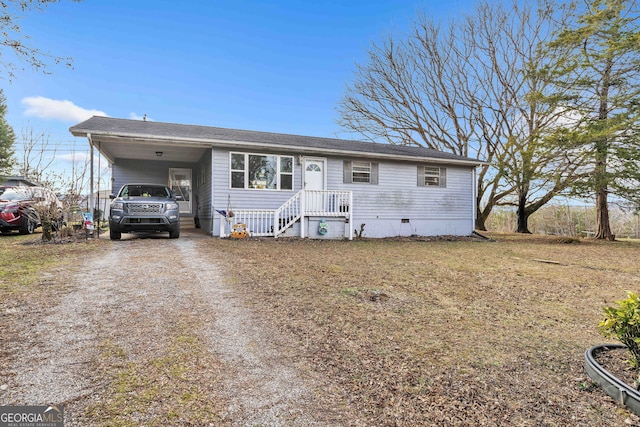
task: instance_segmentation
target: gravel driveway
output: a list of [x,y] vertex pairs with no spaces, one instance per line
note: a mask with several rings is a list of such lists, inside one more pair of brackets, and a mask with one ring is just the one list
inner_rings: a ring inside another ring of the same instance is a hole
[[14,308],[8,313],[20,326],[17,330],[21,336],[12,349],[11,376],[0,380],[0,405],[30,405],[63,404],[65,408],[65,426],[83,425],[81,414],[88,405],[100,400],[106,385],[95,372],[105,343],[123,350],[129,360],[146,359],[163,352],[177,324],[187,319],[196,319],[192,333],[204,342],[207,352],[219,363],[215,366],[204,366],[195,381],[205,382],[213,375],[223,379],[210,390],[227,403],[223,417],[227,425],[250,426],[258,425],[271,426],[285,425],[306,426],[330,424],[315,405],[313,375],[294,363],[291,355],[283,355],[278,343],[287,338],[261,324],[239,295],[226,286],[220,269],[212,259],[201,259],[197,245],[206,244],[207,237],[194,231],[184,231],[180,239],[127,237],[118,242],[102,242],[108,249],[84,258],[73,272],[60,271],[50,276],[48,280],[65,280],[68,292],[55,304],[47,308],[29,307]]

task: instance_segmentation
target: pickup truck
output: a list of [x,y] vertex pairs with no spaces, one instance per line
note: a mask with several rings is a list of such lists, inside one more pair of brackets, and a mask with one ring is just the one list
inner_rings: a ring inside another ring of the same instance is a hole
[[123,185],[116,195],[109,195],[112,200],[110,207],[109,220],[110,240],[120,240],[122,233],[148,232],[169,232],[169,238],[179,238],[180,232],[180,217],[178,201],[182,200],[182,196],[176,196],[168,186],[160,184],[138,184],[133,183]]

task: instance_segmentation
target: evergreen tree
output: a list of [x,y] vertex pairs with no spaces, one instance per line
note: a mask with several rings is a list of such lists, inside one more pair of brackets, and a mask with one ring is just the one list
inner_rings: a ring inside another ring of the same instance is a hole
[[13,128],[8,123],[5,118],[7,112],[6,99],[2,90],[0,88],[0,183],[4,182],[4,176],[10,173],[14,162],[13,153],[14,155],[13,146],[15,139],[15,134]]
[[572,17],[568,26],[557,34],[549,46],[556,54],[557,71],[553,77],[554,83],[569,96],[565,105],[572,110],[566,117],[566,125],[557,135],[590,158],[585,179],[579,181],[573,188],[574,194],[583,197],[595,197],[597,214],[595,238],[614,240],[609,221],[609,195],[638,202],[638,193],[640,154],[640,141],[638,131],[640,107],[640,30],[638,26],[640,11],[636,0],[587,0],[574,7]]

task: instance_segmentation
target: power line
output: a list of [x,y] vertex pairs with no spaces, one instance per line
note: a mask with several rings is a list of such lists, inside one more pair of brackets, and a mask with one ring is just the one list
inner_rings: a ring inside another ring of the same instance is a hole
[[88,144],[79,144],[68,141],[64,142],[43,142],[45,143],[34,141],[29,141],[25,142],[21,141],[15,141],[13,145],[14,146],[40,147],[45,147],[50,146],[54,147],[59,146],[68,146],[87,147],[91,146]]

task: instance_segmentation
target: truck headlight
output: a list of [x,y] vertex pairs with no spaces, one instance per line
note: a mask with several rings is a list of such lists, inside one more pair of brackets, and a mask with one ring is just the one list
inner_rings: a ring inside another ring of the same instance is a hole
[[123,203],[121,202],[113,202],[111,205],[111,209],[114,210],[123,210]]
[[179,207],[177,203],[173,203],[171,202],[166,204],[166,210],[175,210]]

